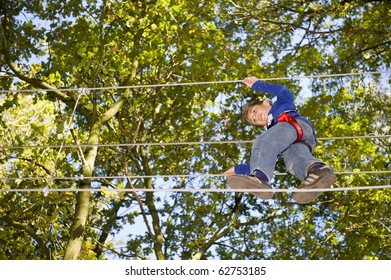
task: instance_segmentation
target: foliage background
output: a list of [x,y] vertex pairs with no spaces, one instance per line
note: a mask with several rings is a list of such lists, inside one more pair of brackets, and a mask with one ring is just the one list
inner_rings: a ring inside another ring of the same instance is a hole
[[[252,145],[199,145],[100,147],[96,144],[135,143],[164,143],[186,141],[252,140],[260,131],[246,126],[240,119],[240,106],[260,96],[239,84],[224,84],[130,89],[123,86],[181,82],[239,80],[248,75],[255,75],[261,78],[389,70],[391,58],[391,4],[387,1],[241,1],[197,1],[169,0],[133,1],[101,0],[41,1],[1,0],[0,61],[1,82],[0,171],[2,178],[60,177],[64,180],[1,180],[1,189],[56,188],[227,188],[224,177],[156,178],[126,180],[126,175],[191,174],[217,174],[248,157]],[[389,206],[391,195],[389,190],[371,190],[327,193],[311,205],[296,205],[289,194],[277,194],[273,201],[261,201],[248,194],[220,193],[167,193],[95,192],[0,192],[0,259],[7,259],[274,259],[389,259],[391,255]],[[389,74],[307,79],[302,83],[296,79],[283,81],[296,95],[301,114],[311,119],[319,137],[390,135],[390,97]],[[339,171],[337,187],[376,185],[390,185],[390,138],[358,139],[321,141],[315,153]],[[275,188],[292,188],[300,183],[291,174],[274,178]],[[9,148],[17,146],[39,146],[85,143],[92,146],[80,148]],[[123,176],[122,179],[84,179],[92,176]],[[369,174],[351,174],[358,171],[381,171]],[[276,166],[277,171],[285,172],[281,161]]]

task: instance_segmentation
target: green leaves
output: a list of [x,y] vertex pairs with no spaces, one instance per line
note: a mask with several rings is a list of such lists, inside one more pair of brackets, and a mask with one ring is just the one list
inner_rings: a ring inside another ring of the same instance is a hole
[[[250,74],[260,78],[364,71],[390,68],[388,2],[354,1],[341,5],[340,1],[309,3],[286,1],[173,1],[161,0],[149,2],[115,1],[74,1],[27,4],[20,0],[5,7],[7,17],[2,20],[0,70],[9,76],[0,80],[3,89],[57,88],[74,88],[76,92],[2,93],[0,97],[1,125],[0,132],[1,146],[30,145],[149,143],[236,140],[252,140],[262,131],[245,126],[240,116],[241,106],[261,96],[240,84],[208,85],[123,89],[118,86],[126,86],[180,82],[238,80]],[[197,174],[217,174],[237,163],[248,160],[252,144],[236,144],[99,147],[66,148],[60,153],[55,149],[3,149],[0,157],[1,177],[48,177],[54,169],[57,176],[124,176],[124,179],[73,180],[1,181],[2,188],[55,188],[82,187],[103,188],[105,192],[88,195],[72,193],[0,193],[0,236],[6,242],[0,249],[0,258],[63,258],[66,251],[68,256],[88,259],[105,258],[110,254],[102,248],[116,249],[111,258],[222,259],[389,259],[389,191],[327,192],[311,206],[296,206],[288,194],[277,194],[274,201],[261,201],[248,194],[189,193],[137,194],[109,191],[126,188],[228,188],[223,177],[199,178]],[[311,93],[306,93],[307,101],[300,105],[300,112],[311,120],[319,137],[336,137],[390,134],[389,76],[313,79],[308,83]],[[389,170],[390,139],[358,139],[323,140],[315,151],[316,155],[339,171],[337,187],[390,184],[389,173],[356,174],[363,171]],[[301,183],[293,176],[275,176],[274,186],[278,188],[293,187]],[[65,127],[74,108],[79,88],[103,88],[86,91],[79,101],[73,121],[73,135]],[[192,177],[149,178],[125,180],[125,173],[142,176],[196,174]],[[285,82],[300,98],[302,84],[295,80]],[[119,250],[109,237],[120,233],[123,247]],[[276,171],[285,171],[282,161],[278,161]]]

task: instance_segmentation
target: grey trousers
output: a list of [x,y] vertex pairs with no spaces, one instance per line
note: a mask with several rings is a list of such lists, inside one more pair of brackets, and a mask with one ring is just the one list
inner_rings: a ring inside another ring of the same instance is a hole
[[308,174],[307,169],[314,163],[322,163],[322,161],[316,158],[311,154],[317,145],[317,140],[313,128],[308,120],[300,116],[296,118],[303,131],[303,136],[301,142],[295,143],[297,136],[297,132],[293,125],[285,122],[278,123],[267,130],[257,137],[253,144],[250,162],[250,171],[261,170],[268,177],[269,181],[273,178],[276,162],[279,154],[282,154],[288,172],[296,176],[302,181],[304,181]]

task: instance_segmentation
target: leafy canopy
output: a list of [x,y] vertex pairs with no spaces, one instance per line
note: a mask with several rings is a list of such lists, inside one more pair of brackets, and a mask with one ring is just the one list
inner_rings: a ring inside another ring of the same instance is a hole
[[[251,144],[170,145],[138,145],[98,147],[99,144],[192,142],[196,141],[253,140],[261,131],[246,126],[240,118],[240,107],[260,95],[237,83],[129,89],[123,86],[202,81],[239,80],[250,74],[261,78],[384,70],[390,68],[390,3],[386,1],[202,1],[121,1],[113,0],[91,1],[37,1],[5,0],[0,9],[0,81],[1,141],[0,170],[2,178],[45,177],[45,180],[1,180],[1,189],[21,189],[102,188],[103,192],[0,192],[0,259],[103,259],[107,258],[148,259],[390,259],[390,190],[351,191],[326,193],[311,205],[301,206],[294,203],[289,194],[277,194],[274,201],[261,201],[248,194],[220,193],[145,193],[119,192],[126,188],[228,188],[223,177],[198,177],[197,174],[217,174],[250,156]],[[283,81],[297,96],[301,114],[311,119],[319,137],[335,137],[390,134],[390,97],[389,74]],[[391,144],[389,138],[322,140],[314,153],[339,171],[337,187],[377,185],[389,185],[389,157]],[[292,175],[275,176],[275,188],[291,188],[301,183]],[[195,174],[194,177],[153,177],[159,175]],[[285,172],[283,163],[278,161],[276,171]],[[64,145],[78,143],[90,144],[79,148]],[[148,176],[141,179],[127,179],[131,176]],[[368,174],[356,174],[360,171],[373,171]],[[104,179],[119,175],[122,179]],[[100,179],[84,179],[93,176]]]

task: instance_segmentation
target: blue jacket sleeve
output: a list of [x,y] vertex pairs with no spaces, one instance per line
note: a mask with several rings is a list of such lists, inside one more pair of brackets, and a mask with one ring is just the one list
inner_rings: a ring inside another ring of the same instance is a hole
[[239,164],[234,167],[234,169],[236,174],[246,175],[250,174],[250,166],[247,164]]
[[270,94],[277,97],[277,100],[281,103],[285,103],[292,102],[293,104],[294,98],[292,93],[286,86],[279,84],[267,83],[260,80],[258,80],[252,85],[252,89],[256,91],[263,92]]
[[257,80],[252,86],[253,90],[262,92],[270,94],[277,97],[276,101],[272,107],[269,114],[271,114],[275,120],[279,117],[281,113],[285,111],[296,110],[296,106],[294,104],[294,97],[292,93],[286,86],[278,84],[267,83]]

